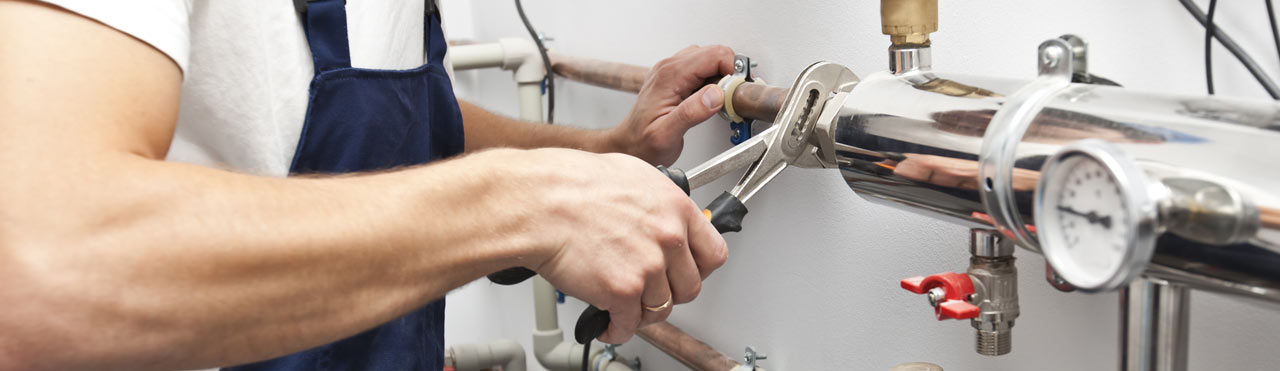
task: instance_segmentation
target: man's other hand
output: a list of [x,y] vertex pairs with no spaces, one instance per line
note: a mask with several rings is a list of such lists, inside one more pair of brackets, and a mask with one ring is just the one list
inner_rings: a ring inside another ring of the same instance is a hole
[[480,155],[492,161],[514,165],[511,171],[513,189],[494,200],[501,204],[534,204],[524,228],[538,236],[539,249],[525,261],[525,266],[536,271],[556,287],[611,313],[611,324],[600,340],[619,345],[628,340],[638,327],[664,320],[671,312],[670,308],[654,311],[642,310],[643,307],[662,307],[665,303],[682,304],[693,300],[701,290],[701,281],[724,263],[727,256],[725,241],[684,192],[652,166],[634,157],[620,154],[599,155],[565,149],[542,149],[529,151],[494,150]]
[[692,127],[708,119],[721,109],[724,99],[722,90],[716,85],[703,86],[704,81],[733,73],[734,52],[726,46],[714,45],[710,46],[690,46],[655,65],[650,72],[629,115],[619,126],[611,130],[609,135],[619,148],[654,165],[672,165],[682,152],[684,134]]

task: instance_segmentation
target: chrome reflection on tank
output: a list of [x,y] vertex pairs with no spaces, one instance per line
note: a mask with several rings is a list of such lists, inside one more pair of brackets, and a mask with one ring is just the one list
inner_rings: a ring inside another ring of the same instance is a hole
[[[1211,203],[1218,212],[1200,215],[1238,227],[1219,237],[1195,228],[1195,223],[1173,226],[1160,235],[1146,274],[1200,288],[1280,301],[1280,174],[1280,105],[1271,101],[1150,93],[1110,86],[1070,83],[1045,100],[1042,108],[1034,114],[1014,152],[1006,179],[1012,201],[1009,210],[1028,225],[1027,232],[1034,239],[1032,200],[1044,161],[1066,144],[1091,137],[1108,142],[1131,156],[1153,181],[1187,195],[1177,199],[1189,205]],[[973,228],[997,228],[982,201],[979,177],[983,140],[993,118],[1027,82],[996,77],[943,74],[924,68],[896,74],[887,71],[869,75],[855,88],[844,96],[831,124],[838,166],[850,187],[870,200],[887,203]],[[1162,211],[1162,217],[1178,216],[1176,205]]]

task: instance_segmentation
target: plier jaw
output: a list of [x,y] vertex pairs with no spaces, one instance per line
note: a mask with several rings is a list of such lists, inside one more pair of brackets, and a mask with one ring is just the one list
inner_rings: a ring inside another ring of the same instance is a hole
[[832,134],[832,122],[847,93],[859,82],[858,77],[845,66],[828,62],[818,62],[805,69],[793,84],[773,125],[764,131],[689,171],[688,178],[690,187],[695,189],[742,167],[748,168],[739,181],[727,194],[741,203],[750,198],[790,165],[817,168],[835,167],[835,145]]

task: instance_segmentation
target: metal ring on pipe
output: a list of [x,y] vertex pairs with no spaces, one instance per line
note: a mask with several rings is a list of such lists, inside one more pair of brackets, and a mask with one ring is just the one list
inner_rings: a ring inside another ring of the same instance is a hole
[[1040,45],[1038,55],[1039,77],[1020,89],[1008,99],[992,118],[985,132],[979,157],[979,187],[982,202],[993,224],[1004,236],[1029,249],[1039,251],[1038,241],[1031,235],[1018,210],[1013,187],[1013,172],[1017,147],[1031,124],[1046,104],[1071,83],[1072,70],[1071,45],[1060,39],[1050,39]]

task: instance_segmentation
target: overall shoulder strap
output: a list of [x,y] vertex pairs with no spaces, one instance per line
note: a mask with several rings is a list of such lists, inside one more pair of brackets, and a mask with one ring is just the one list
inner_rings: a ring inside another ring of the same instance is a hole
[[426,12],[424,22],[425,27],[424,42],[424,49],[427,54],[428,64],[443,64],[443,60],[448,46],[444,36],[441,24],[441,17],[439,9],[434,0],[426,0]]
[[294,0],[295,6],[300,12],[304,29],[312,55],[316,73],[337,69],[351,67],[345,4],[345,0]]

